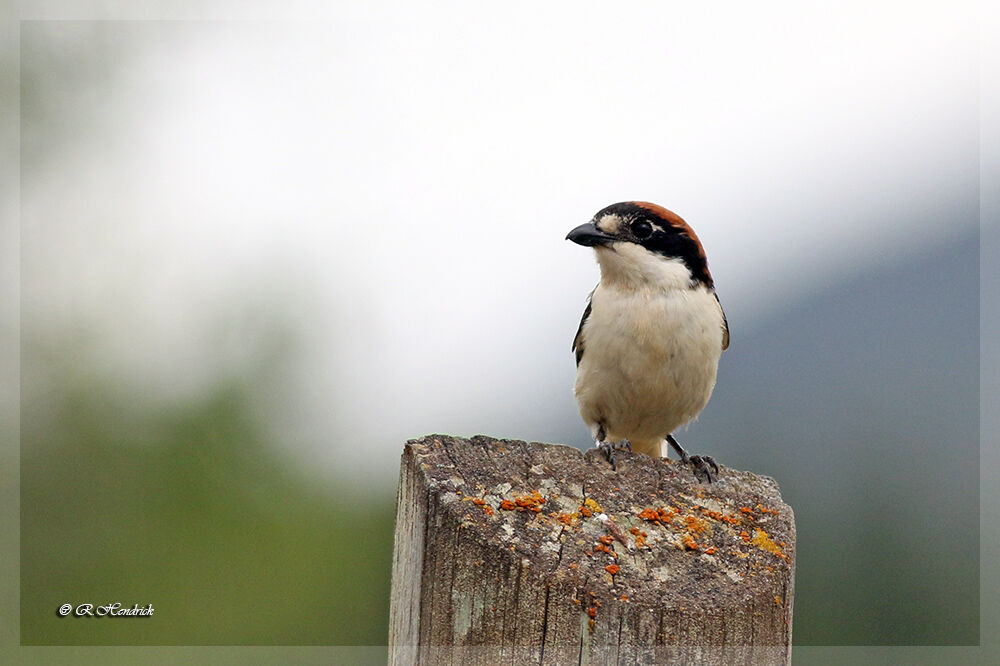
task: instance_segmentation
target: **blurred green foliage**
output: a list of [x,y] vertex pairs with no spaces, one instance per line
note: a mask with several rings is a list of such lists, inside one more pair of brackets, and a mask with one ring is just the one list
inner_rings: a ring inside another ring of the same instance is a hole
[[[58,392],[41,403],[25,407],[22,422],[21,640],[23,645],[374,645],[386,643],[394,503],[387,495],[325,487],[283,462],[259,425],[249,399],[238,384],[222,385],[199,400],[161,412],[137,407],[97,383]],[[86,603],[98,605],[119,602],[126,606],[153,604],[152,617],[102,618],[58,617],[59,605]]]

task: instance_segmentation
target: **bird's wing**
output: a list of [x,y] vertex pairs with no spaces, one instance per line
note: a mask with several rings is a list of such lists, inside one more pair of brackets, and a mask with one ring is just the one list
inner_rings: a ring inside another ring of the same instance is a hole
[[727,351],[730,341],[730,336],[727,318],[719,300],[717,293],[715,295],[716,299],[720,306],[720,310],[722,313],[723,320],[722,325],[723,334],[722,343],[722,349]]
[[587,305],[583,313],[578,330],[575,336],[572,349],[575,352],[576,364],[578,366],[582,358],[584,351],[584,343],[582,335],[583,328],[586,321],[591,313],[592,305],[592,294],[588,298]]

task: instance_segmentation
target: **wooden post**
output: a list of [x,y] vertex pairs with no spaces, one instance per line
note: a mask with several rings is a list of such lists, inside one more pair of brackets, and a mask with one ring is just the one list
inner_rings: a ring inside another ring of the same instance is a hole
[[615,472],[596,451],[583,454],[572,447],[478,437],[470,440],[436,435],[407,443],[403,452],[397,508],[389,635],[391,664],[639,664],[662,663],[734,664],[788,664],[790,659],[795,543],[794,517],[772,479],[723,467],[714,484],[698,484],[690,470],[678,463],[622,453]]

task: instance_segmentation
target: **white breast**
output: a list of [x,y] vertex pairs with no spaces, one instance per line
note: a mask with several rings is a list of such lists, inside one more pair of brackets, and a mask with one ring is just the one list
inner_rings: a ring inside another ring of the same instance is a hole
[[[715,294],[702,285],[691,289],[689,280],[672,279],[669,288],[644,281],[611,279],[606,269],[602,281],[592,296],[591,313],[583,327],[584,353],[578,369],[575,391],[581,414],[593,431],[603,423],[610,441],[630,440],[634,450],[660,456],[660,441],[674,430],[694,419],[706,405],[714,387],[722,348],[723,314]],[[677,268],[687,271],[681,266],[670,266],[671,277],[681,277]]]

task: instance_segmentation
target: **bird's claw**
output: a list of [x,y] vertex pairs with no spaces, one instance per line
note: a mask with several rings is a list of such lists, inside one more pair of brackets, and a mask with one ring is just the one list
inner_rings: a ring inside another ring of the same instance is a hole
[[631,453],[632,449],[630,441],[626,439],[616,443],[605,441],[601,441],[597,442],[596,446],[605,456],[611,465],[613,470],[617,470],[616,461],[616,452],[624,450]]
[[709,468],[714,469],[715,474],[719,475],[719,468],[715,461],[712,457],[699,455],[690,456],[671,434],[665,438],[668,444],[679,456],[682,463],[691,466],[698,482],[713,483],[712,473]]
[[717,475],[719,474],[719,467],[711,456],[693,455],[688,457],[683,462],[691,466],[694,473],[699,482],[707,483],[711,484],[713,482],[712,471]]

